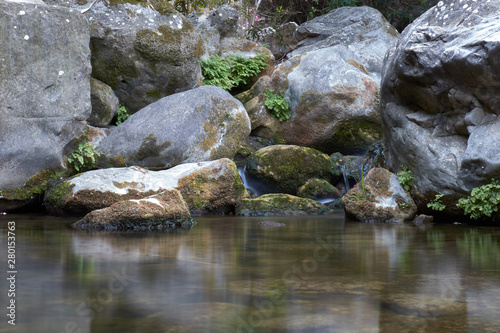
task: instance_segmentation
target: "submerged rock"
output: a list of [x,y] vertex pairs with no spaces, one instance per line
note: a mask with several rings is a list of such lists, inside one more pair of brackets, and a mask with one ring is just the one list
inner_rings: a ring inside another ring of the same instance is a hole
[[279,194],[266,194],[254,199],[243,199],[236,208],[236,214],[244,216],[260,216],[283,215],[321,215],[327,213],[327,207],[311,199],[301,198],[287,194],[277,193]]
[[285,226],[285,223],[281,223],[273,221],[261,221],[260,223],[259,221],[259,225],[263,227],[280,227]]
[[79,221],[73,224],[74,228],[85,230],[123,231],[130,230],[136,231],[169,229],[184,226],[189,226],[193,223],[189,212],[189,208],[178,190],[174,189],[165,191],[159,194],[141,199],[133,199],[121,201],[113,204],[109,207],[92,211]]
[[179,189],[192,214],[213,213],[217,214],[231,212],[241,199],[249,195],[240,179],[235,163],[228,159],[221,159],[216,161],[185,164],[164,171],[151,171],[138,167],[104,169],[85,172],[57,184],[46,193],[44,202],[47,209],[51,214],[82,216],[94,210],[108,207],[120,201],[132,199],[141,199],[164,192],[166,190]]
[[344,195],[343,200],[344,208],[347,216],[363,222],[373,222],[377,223],[392,222],[401,222],[412,219],[417,210],[415,203],[408,193],[401,186],[396,175],[383,168],[373,168],[362,181],[358,183],[348,192]]
[[322,153],[314,149],[290,145],[276,145],[260,149],[249,157],[247,163],[247,169],[249,173],[279,191],[291,194],[296,194],[299,187],[312,178],[318,178],[323,179],[329,182],[338,180],[340,176],[340,172],[328,155]]
[[242,143],[248,136],[250,132],[250,124],[248,116],[242,104],[223,89],[215,86],[204,86],[199,88],[176,94],[161,99],[137,112],[103,139],[97,149],[101,153],[100,164],[106,166],[121,167],[135,165],[151,168],[166,169],[182,163],[207,161],[223,158],[233,158]]

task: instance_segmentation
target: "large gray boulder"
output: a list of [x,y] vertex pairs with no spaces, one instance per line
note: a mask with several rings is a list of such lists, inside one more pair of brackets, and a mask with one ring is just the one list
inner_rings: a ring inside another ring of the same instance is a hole
[[305,22],[298,27],[295,32],[295,36],[299,41],[298,43],[299,47],[287,56],[291,57],[314,50],[339,45],[347,46],[350,51],[355,55],[352,57],[365,66],[372,77],[379,83],[382,70],[384,56],[388,49],[394,45],[400,35],[395,28],[389,23],[379,11],[371,7],[363,6],[361,7],[343,7],[333,10],[326,14]]
[[239,176],[235,163],[228,159],[221,159],[215,161],[183,164],[167,170],[157,171],[150,171],[137,166],[125,168],[114,168],[95,170],[82,173],[61,182],[50,189],[45,195],[44,202],[47,209],[51,214],[82,216],[94,210],[108,207],[120,201],[132,199],[142,199],[170,190],[176,189],[180,191],[192,214],[215,213],[226,213],[232,211],[242,198],[249,196]]
[[109,166],[127,166],[136,165],[153,168],[168,168],[183,163],[213,160],[225,157],[233,158],[241,144],[250,133],[250,122],[243,105],[226,91],[220,88],[209,85],[166,97],[150,105],[131,116],[128,120],[112,131],[110,135],[102,140],[97,149],[102,155],[102,163]]
[[272,74],[269,86],[275,93],[284,93],[284,97],[289,101],[290,119],[281,122],[277,118],[271,119],[268,112],[268,122],[262,120],[262,110],[264,110],[265,94],[260,94],[245,104],[251,117],[259,122],[254,127],[253,135],[273,139],[282,143],[310,147],[329,153],[337,152],[350,153],[364,152],[371,144],[380,138],[381,132],[378,93],[379,87],[377,83],[357,60],[355,54],[344,44],[316,50],[296,56],[279,65]]
[[391,170],[399,170],[402,164],[408,167],[414,172],[414,184],[421,195],[422,203],[429,201],[438,193],[445,194],[449,213],[454,213],[452,207],[457,198],[469,192],[473,188],[500,177],[500,163],[499,126],[500,103],[498,97],[500,93],[500,65],[498,61],[500,46],[500,1],[451,0],[446,2],[442,1],[419,18],[404,31],[398,44],[388,53],[385,65],[381,91],[382,113],[387,162]]
[[239,24],[240,16],[239,12],[235,9],[228,5],[224,5],[210,12],[194,12],[188,16],[188,19],[195,25],[206,45],[209,56],[217,55],[221,55],[221,40],[227,38],[242,37],[243,33]]
[[1,1],[0,6],[0,101],[0,181],[0,190],[23,187],[30,178],[48,170],[61,170],[65,168],[64,161],[65,156],[72,148],[71,143],[84,135],[87,128],[86,120],[91,112],[89,77],[91,69],[90,63],[89,30],[87,21],[78,11],[41,4]]
[[[296,35],[301,41],[302,46],[289,54],[291,58],[277,66],[267,84],[263,81],[257,83],[259,87],[245,97],[245,106],[252,120],[253,135],[272,139],[281,143],[311,147],[318,149],[326,153],[340,152],[345,153],[364,153],[371,144],[381,138],[381,126],[379,110],[379,86],[383,61],[386,51],[397,41],[398,33],[377,10],[368,7],[346,8],[338,9],[307,22],[297,28]],[[270,89],[278,94],[282,92],[290,104],[290,118],[284,122],[270,116],[270,112],[265,107],[266,94],[260,92]]]
[[108,6],[102,1],[97,3],[85,13],[90,22],[91,32],[92,67],[92,76],[102,81],[112,87],[120,101],[129,112],[133,113],[162,97],[193,88],[199,83],[201,76],[200,58],[205,54],[205,44],[193,24],[182,15],[173,10],[166,12],[162,15],[158,12],[149,8],[126,3],[113,6]]

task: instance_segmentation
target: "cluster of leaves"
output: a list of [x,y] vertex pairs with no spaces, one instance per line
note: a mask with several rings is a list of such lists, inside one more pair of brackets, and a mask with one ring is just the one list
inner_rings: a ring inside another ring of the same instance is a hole
[[500,202],[500,183],[496,180],[492,180],[491,183],[473,189],[469,197],[459,199],[457,207],[464,209],[464,214],[470,214],[470,217],[477,220],[484,217],[491,217],[493,212],[497,212]]
[[288,100],[284,98],[283,91],[279,95],[274,93],[272,89],[266,89],[266,96],[265,105],[271,112],[271,117],[276,118],[281,121],[288,120],[290,118],[289,105]]
[[130,114],[129,114],[124,106],[119,106],[117,113],[117,118],[115,123],[117,127],[118,126],[120,125],[130,117]]
[[436,194],[434,199],[428,203],[427,202],[427,207],[437,211],[443,211],[446,207],[446,205],[441,201],[444,195],[445,194]]
[[413,185],[413,180],[414,176],[412,171],[410,170],[405,166],[401,166],[402,170],[396,174],[398,178],[398,180],[401,185],[406,191],[410,191],[410,190]]
[[248,79],[260,73],[268,65],[265,61],[269,57],[266,53],[262,53],[253,58],[248,58],[241,56],[234,55],[230,58],[221,57],[217,56],[213,56],[205,60],[200,60],[204,84],[217,86],[229,91],[234,88],[248,83]]
[[96,158],[100,156],[100,153],[96,151],[94,146],[91,142],[87,142],[79,145],[78,149],[68,158],[68,162],[70,166],[74,168],[77,172],[81,172],[92,169],[96,167],[97,162]]

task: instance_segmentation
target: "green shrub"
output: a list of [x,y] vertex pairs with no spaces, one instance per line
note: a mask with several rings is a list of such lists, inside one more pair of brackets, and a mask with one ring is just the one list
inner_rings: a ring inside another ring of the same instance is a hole
[[79,145],[78,149],[68,158],[68,162],[70,166],[74,168],[77,172],[81,172],[95,168],[97,163],[96,158],[100,156],[100,153],[96,151],[94,146],[91,142],[87,142]]
[[129,114],[124,106],[120,106],[118,110],[117,115],[116,126],[118,126],[120,125],[130,117],[130,114]]
[[437,211],[443,211],[446,207],[446,205],[441,202],[441,200],[444,195],[445,194],[436,194],[434,199],[428,203],[427,202],[427,207]]
[[262,53],[254,58],[248,58],[241,56],[234,56],[228,58],[217,56],[213,56],[205,60],[200,60],[204,84],[217,86],[229,91],[241,85],[247,84],[250,78],[260,73],[268,64],[264,61],[269,57],[266,53]]
[[500,203],[500,185],[497,180],[492,179],[492,183],[474,188],[469,197],[459,199],[456,207],[464,209],[464,214],[470,214],[470,217],[477,220],[484,217],[491,217],[492,213],[498,211],[498,206]]
[[402,169],[403,170],[397,173],[398,180],[401,185],[406,191],[410,191],[410,190],[413,185],[413,181],[414,175],[413,177],[413,172],[410,170],[405,166],[401,166]]
[[276,117],[279,121],[284,121],[290,118],[289,106],[289,102],[284,97],[283,91],[278,95],[274,93],[272,89],[266,89],[266,96],[265,105],[271,112],[271,116],[272,118]]

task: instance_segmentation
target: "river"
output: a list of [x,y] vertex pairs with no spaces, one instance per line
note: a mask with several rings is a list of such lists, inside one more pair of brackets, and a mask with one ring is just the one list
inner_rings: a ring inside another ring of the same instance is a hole
[[[15,297],[15,326],[8,323],[8,283],[1,283],[2,317],[0,332],[100,333],[129,332],[153,333],[176,332],[429,332],[500,332],[500,228],[481,228],[462,225],[439,225],[425,229],[405,225],[365,224],[345,220],[343,214],[319,217],[246,218],[228,216],[195,218],[197,224],[190,229],[167,232],[132,233],[85,232],[70,229],[73,219],[10,214],[0,217],[0,237],[3,275],[8,277],[7,256],[8,221],[15,222]],[[258,223],[266,220],[280,222],[286,225],[275,228],[263,227]]]

